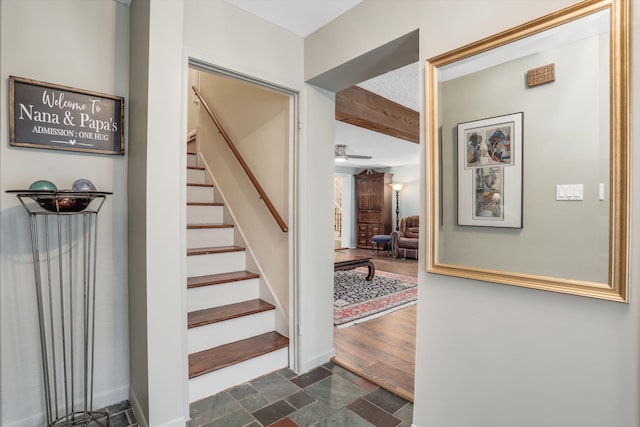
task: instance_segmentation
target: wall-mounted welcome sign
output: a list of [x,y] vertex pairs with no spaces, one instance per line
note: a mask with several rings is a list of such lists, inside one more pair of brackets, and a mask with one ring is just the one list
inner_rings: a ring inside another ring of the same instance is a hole
[[9,80],[10,86],[10,145],[27,147],[124,155],[124,98],[21,78],[11,76]]

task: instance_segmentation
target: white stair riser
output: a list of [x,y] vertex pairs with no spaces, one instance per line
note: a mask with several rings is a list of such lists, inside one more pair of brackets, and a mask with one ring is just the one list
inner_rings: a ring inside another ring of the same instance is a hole
[[217,223],[223,223],[223,206],[203,206],[197,205],[195,206],[187,206],[187,223],[190,224]]
[[188,329],[188,350],[189,354],[195,353],[201,351],[269,332],[274,330],[275,326],[275,310],[271,310],[263,312],[202,326]]
[[234,239],[233,228],[196,228],[187,230],[187,248],[194,248],[209,247],[220,246],[232,246]]
[[231,282],[188,289],[187,294],[187,310],[188,312],[226,305],[259,298],[259,279],[253,279]]
[[203,276],[213,274],[227,273],[237,271],[242,271],[246,269],[245,251],[237,251],[235,252],[228,252],[213,254],[187,256],[187,271],[188,277]]
[[187,183],[191,183],[204,184],[205,182],[205,170],[197,169],[187,169]]
[[198,156],[195,154],[187,154],[187,166],[190,167],[197,167],[198,165]]
[[187,202],[198,203],[213,203],[214,199],[214,191],[213,187],[209,187],[187,186]]
[[287,347],[278,350],[247,361],[230,366],[189,380],[189,399],[190,403],[212,395],[229,388],[286,367],[288,367],[288,349]]

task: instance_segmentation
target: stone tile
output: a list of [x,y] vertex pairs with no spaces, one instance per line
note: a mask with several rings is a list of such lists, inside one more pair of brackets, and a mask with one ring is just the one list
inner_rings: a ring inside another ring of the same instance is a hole
[[251,386],[269,401],[274,402],[299,391],[301,389],[277,373],[273,373],[259,378],[250,382]]
[[291,379],[290,381],[297,385],[301,388],[305,388],[310,385],[327,377],[333,373],[329,370],[328,370],[321,366],[310,371],[306,373]]
[[364,390],[338,375],[333,375],[307,387],[305,391],[333,410],[336,411],[348,405],[366,394]]
[[299,427],[299,424],[296,423],[288,417],[280,420],[270,425],[269,427]]
[[246,383],[235,387],[229,390],[229,394],[237,400],[241,400],[246,397],[258,393],[250,384]]
[[240,409],[215,420],[205,424],[202,424],[203,427],[243,427],[252,422],[256,420],[244,409]]
[[414,406],[412,403],[408,403],[404,405],[404,406],[394,413],[394,416],[409,424],[413,424],[413,416]]
[[368,392],[372,392],[380,387],[376,384],[364,378],[360,377],[358,377],[352,382],[357,385],[363,389]]
[[130,420],[128,419],[126,411],[122,411],[118,413],[113,415],[109,415],[109,427],[127,427],[131,425]]
[[288,368],[284,368],[279,371],[277,371],[277,373],[287,379],[290,379],[296,377],[298,374],[294,371]]
[[333,411],[321,402],[315,401],[315,402],[304,407],[298,410],[289,417],[300,425],[303,426],[309,426],[315,423],[332,415]]
[[402,421],[363,398],[361,398],[346,407],[368,421],[377,427],[397,427]]
[[252,413],[253,417],[259,421],[262,425],[266,426],[271,424],[276,421],[289,415],[295,412],[295,408],[285,401],[284,400],[280,400],[268,406],[258,410]]
[[310,395],[303,391],[301,391],[289,396],[286,399],[294,408],[299,409],[315,401],[316,399]]
[[314,424],[313,423],[313,427],[334,427],[338,426],[359,427],[376,427],[364,419],[360,417],[351,411],[344,408],[329,417]]
[[217,394],[193,403],[190,406],[190,416],[195,423],[214,420],[227,415],[241,408],[238,402],[227,392],[222,392]]
[[407,401],[397,396],[382,388],[379,388],[365,396],[365,399],[386,411],[392,414],[394,413],[404,406],[407,402]]
[[364,389],[368,392],[370,392],[378,388],[379,386],[360,376],[338,365],[334,365],[332,371],[334,375],[339,375]]
[[261,408],[266,406],[270,403],[265,397],[260,394],[255,394],[241,400],[240,403],[248,412],[252,413]]
[[126,411],[126,410],[130,409],[131,406],[129,401],[128,400],[124,400],[115,404],[110,405],[99,411],[100,412],[105,412],[109,414],[114,414]]

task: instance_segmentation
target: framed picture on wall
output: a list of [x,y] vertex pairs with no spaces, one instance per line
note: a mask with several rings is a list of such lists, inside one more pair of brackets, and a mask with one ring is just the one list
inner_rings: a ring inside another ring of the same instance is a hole
[[501,116],[472,121],[458,124],[458,225],[471,226],[513,228],[523,228],[522,203],[523,113],[519,112]]
[[18,77],[9,76],[9,108],[10,146],[86,152],[99,154],[124,155],[124,97],[75,88]]

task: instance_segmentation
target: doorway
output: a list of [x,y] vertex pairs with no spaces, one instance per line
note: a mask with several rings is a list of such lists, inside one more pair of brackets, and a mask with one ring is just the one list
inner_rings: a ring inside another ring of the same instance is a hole
[[[412,306],[382,317],[356,325],[334,330],[334,346],[337,354],[332,361],[413,402],[413,382],[415,362],[415,323],[416,307]],[[419,31],[415,31],[314,78],[308,82],[336,93],[342,90],[387,72],[418,61]],[[418,269],[417,260],[406,260],[389,257],[384,252],[373,254],[371,250],[355,248],[355,244],[350,243],[347,249],[341,251],[363,256],[371,256],[377,270],[400,274],[409,273],[416,277]],[[409,345],[404,346],[394,343],[393,338],[398,338]],[[372,70],[371,63],[379,64],[376,70]],[[415,206],[419,211],[419,203],[416,199]],[[346,213],[341,212],[343,220]],[[346,233],[343,225],[341,232]],[[384,350],[401,350],[396,352]],[[365,63],[369,66],[360,66]],[[344,184],[341,189],[344,193]]]

